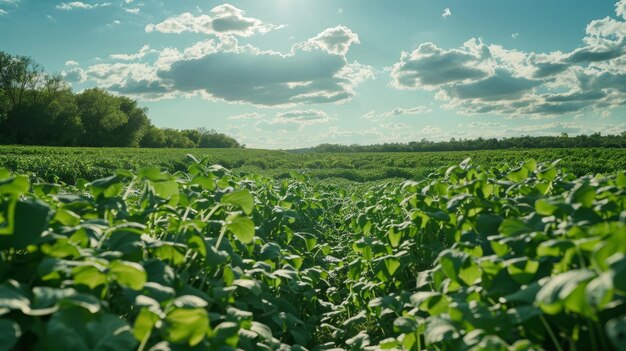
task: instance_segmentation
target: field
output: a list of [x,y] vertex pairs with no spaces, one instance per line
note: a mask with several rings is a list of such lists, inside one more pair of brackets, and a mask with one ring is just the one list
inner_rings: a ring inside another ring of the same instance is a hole
[[91,180],[109,176],[114,169],[138,170],[144,167],[158,167],[167,172],[185,171],[187,167],[185,160],[187,154],[193,154],[199,159],[207,158],[207,162],[220,165],[239,173],[260,174],[278,179],[289,178],[292,172],[304,174],[314,179],[341,178],[359,182],[397,178],[405,179],[417,177],[424,177],[440,168],[456,164],[469,157],[475,163],[485,167],[499,166],[505,163],[513,164],[531,158],[541,162],[550,162],[560,159],[560,167],[577,176],[600,173],[608,173],[626,169],[626,149],[596,149],[592,148],[454,152],[400,153],[335,153],[297,154],[281,151],[233,149],[162,149],[96,148],[79,148],[0,146],[0,166],[19,173],[33,175],[35,179],[50,182],[60,181],[72,185],[80,178]]
[[399,154],[292,154],[285,152],[253,150],[156,150],[0,147],[0,172],[0,350],[304,350],[626,350],[626,151],[596,149]]

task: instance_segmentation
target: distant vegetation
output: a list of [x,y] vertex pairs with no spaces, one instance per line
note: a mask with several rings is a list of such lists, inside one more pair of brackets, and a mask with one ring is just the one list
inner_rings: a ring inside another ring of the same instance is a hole
[[20,146],[0,146],[0,166],[19,173],[31,175],[32,179],[48,182],[60,181],[69,184],[74,184],[80,179],[94,179],[108,176],[116,169],[138,170],[145,167],[156,167],[172,173],[186,170],[186,155],[190,153],[201,159],[205,158],[212,163],[221,165],[237,173],[261,174],[276,179],[290,178],[295,172],[317,180],[339,178],[351,181],[364,182],[395,178],[418,179],[470,156],[473,161],[486,167],[498,167],[505,163],[514,164],[530,158],[544,161],[560,159],[559,166],[578,176],[590,174],[606,174],[626,169],[626,149],[589,148],[583,149],[548,149],[444,152],[394,153],[316,153],[300,154],[274,150],[234,149],[156,149],[102,148],[72,148]]
[[232,137],[203,128],[192,130],[160,129],[152,125],[147,115],[147,108],[138,107],[137,102],[126,97],[115,96],[101,89],[89,89],[77,94],[57,75],[46,74],[41,66],[28,57],[14,56],[0,51],[0,144],[13,144],[66,146],[180,148],[237,148],[242,146]]
[[436,151],[458,151],[481,150],[524,149],[559,148],[584,148],[589,147],[600,148],[626,148],[626,130],[618,135],[602,135],[598,133],[570,137],[567,133],[563,133],[559,136],[525,136],[496,139],[498,138],[457,139],[453,138],[448,141],[430,141],[425,139],[404,143],[389,143],[369,145],[354,145],[322,144],[312,148],[296,150],[300,152],[413,152]]

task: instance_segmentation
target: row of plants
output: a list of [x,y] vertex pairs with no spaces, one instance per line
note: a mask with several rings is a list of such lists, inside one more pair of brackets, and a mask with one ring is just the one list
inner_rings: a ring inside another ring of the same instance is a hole
[[538,163],[531,159],[512,166],[480,167],[465,159],[460,165],[442,168],[421,179],[363,185],[331,181],[311,181],[299,173],[279,180],[258,175],[238,175],[205,159],[187,156],[186,170],[168,173],[156,168],[117,171],[107,177],[92,181],[80,179],[73,185],[40,182],[0,169],[0,350],[332,350],[536,350],[623,350],[626,343],[626,256],[626,172],[620,171],[604,176],[577,177],[562,171],[558,163]]
[[471,151],[429,152],[327,153],[307,153],[303,154],[274,150],[234,149],[158,149],[49,147],[27,146],[0,146],[0,166],[16,173],[29,175],[36,181],[73,184],[80,178],[92,180],[107,177],[116,169],[126,169],[135,172],[147,167],[157,167],[171,173],[188,170],[185,161],[186,153],[192,153],[200,158],[208,157],[211,163],[221,165],[235,172],[265,175],[277,179],[290,178],[292,172],[304,173],[311,179],[339,178],[359,182],[376,181],[394,178],[403,179],[422,177],[469,157],[477,164],[487,167],[518,163],[534,157],[539,163],[561,159],[560,167],[579,177],[590,174],[606,174],[626,169],[626,150],[598,148]]

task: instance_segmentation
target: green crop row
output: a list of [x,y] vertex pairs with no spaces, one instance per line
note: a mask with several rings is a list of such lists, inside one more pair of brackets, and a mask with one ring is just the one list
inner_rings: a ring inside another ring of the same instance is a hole
[[0,169],[0,350],[291,350],[625,350],[626,338],[626,172],[580,177],[564,172],[558,163],[539,163],[532,159],[510,165],[474,166],[468,159],[456,166],[439,168],[421,180],[379,182],[366,185],[329,181],[313,182],[299,173],[283,179],[236,173],[212,164],[214,159],[187,157],[182,171],[163,172],[157,168],[122,170],[91,182],[80,180],[74,186],[30,181],[28,177]]
[[531,158],[544,162],[560,159],[562,168],[577,176],[601,173],[608,173],[626,169],[626,149],[548,149],[444,152],[386,153],[319,153],[297,154],[281,151],[241,149],[159,149],[95,148],[0,146],[0,166],[21,174],[29,174],[42,181],[75,184],[78,179],[96,179],[106,177],[115,169],[126,169],[136,171],[145,167],[158,167],[171,173],[186,170],[185,155],[190,152],[201,158],[208,157],[211,163],[221,165],[239,173],[261,174],[277,179],[289,178],[293,171],[317,179],[338,178],[362,182],[396,178],[403,179],[426,176],[441,167],[446,167],[470,156],[475,163],[485,166],[496,166],[506,163],[513,164]]

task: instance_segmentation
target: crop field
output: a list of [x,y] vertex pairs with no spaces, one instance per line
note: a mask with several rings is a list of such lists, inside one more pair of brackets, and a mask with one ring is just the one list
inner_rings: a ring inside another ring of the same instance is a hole
[[500,166],[505,163],[513,164],[531,158],[541,162],[560,160],[560,167],[577,176],[600,173],[604,174],[626,169],[626,149],[605,149],[599,148],[515,150],[401,153],[323,153],[297,154],[281,151],[236,149],[159,149],[115,148],[79,148],[8,146],[0,146],[0,166],[21,174],[27,174],[38,180],[48,182],[61,182],[73,185],[79,179],[92,180],[109,176],[114,169],[138,170],[145,167],[158,167],[171,173],[186,170],[185,155],[191,154],[212,164],[219,164],[238,173],[260,174],[278,179],[288,178],[295,172],[315,179],[338,178],[359,182],[397,178],[404,179],[425,177],[441,168],[456,164],[468,157],[475,163],[485,167]]
[[[3,147],[0,151],[1,165],[13,170],[0,170],[0,350],[319,350],[625,350],[626,338],[626,169],[622,150],[543,150],[539,152],[481,152],[471,153],[294,155],[282,152],[248,150],[199,152],[195,158],[177,150],[64,149]],[[342,170],[354,172],[355,180],[380,180],[364,183],[333,179],[310,181],[311,177],[342,178]],[[382,166],[408,173],[378,173]],[[451,161],[467,154],[475,158]],[[561,163],[544,161],[563,157]],[[227,164],[234,172],[214,163]]]

